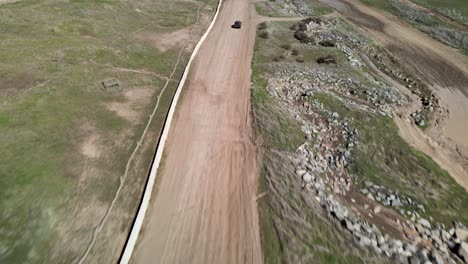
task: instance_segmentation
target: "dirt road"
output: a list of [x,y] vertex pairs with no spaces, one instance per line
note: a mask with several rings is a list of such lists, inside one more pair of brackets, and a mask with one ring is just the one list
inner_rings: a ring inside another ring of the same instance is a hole
[[[250,89],[250,69],[255,37],[255,24],[253,20],[252,6],[249,0],[225,0],[215,26],[199,51],[184,89],[184,94],[173,125],[165,153],[167,155],[158,176],[160,180],[144,224],[143,231],[132,259],[132,263],[258,263],[262,262],[257,210],[255,198],[258,171],[255,150],[251,140]],[[238,19],[244,22],[241,30],[231,29],[230,25]]]

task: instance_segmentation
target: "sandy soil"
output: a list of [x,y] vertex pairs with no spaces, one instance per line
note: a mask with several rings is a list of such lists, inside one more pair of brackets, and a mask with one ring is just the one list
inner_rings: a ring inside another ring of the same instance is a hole
[[141,122],[141,108],[149,103],[150,98],[155,91],[150,88],[144,87],[142,88],[134,88],[125,92],[125,96],[126,100],[122,101],[117,101],[106,103],[105,106],[110,110],[114,112],[119,116],[134,124]]
[[166,52],[167,50],[183,46],[186,40],[186,38],[190,31],[191,27],[187,27],[182,29],[175,31],[167,33],[159,33],[149,32],[145,31],[137,33],[135,36],[136,39],[141,40],[147,43],[151,46],[156,48],[162,52]]
[[[199,27],[193,28],[190,26],[175,31],[163,33],[157,33],[149,31],[145,31],[139,32],[135,35],[135,39],[142,41],[148,45],[157,49],[162,52],[165,52],[171,49],[176,49],[181,47],[185,44],[187,37],[192,30],[192,34],[197,35],[202,35],[204,32],[204,27]],[[209,24],[211,21],[211,17],[210,13],[201,12],[199,19],[200,24]],[[186,50],[193,50],[198,41],[198,38],[190,38],[188,43],[186,43]]]
[[[258,170],[255,151],[251,138],[252,134],[250,104],[250,69],[255,37],[255,25],[252,21],[253,17],[251,4],[246,0],[237,1],[226,0],[223,4],[218,21],[199,52],[186,85],[166,149],[166,158],[159,177],[160,181],[149,212],[146,217],[143,231],[132,260],[135,263],[258,263],[262,262],[257,210],[255,198]],[[244,22],[241,30],[230,29],[230,25],[238,18]]]
[[[448,171],[457,181],[468,190],[468,137],[466,133],[468,129],[468,59],[454,49],[440,43],[421,32],[400,21],[395,17],[387,13],[367,7],[354,0],[341,1],[337,0],[320,0],[335,8],[340,14],[363,30],[372,38],[383,45],[411,71],[427,83],[441,99],[443,106],[448,109],[449,117],[445,120],[439,120],[439,125],[429,129],[426,134],[414,126],[407,116],[418,107],[414,104],[402,108],[396,121],[400,129],[400,134],[409,144],[430,156],[442,167]],[[414,96],[410,96],[417,105],[418,100]],[[396,86],[400,90],[405,88]]]

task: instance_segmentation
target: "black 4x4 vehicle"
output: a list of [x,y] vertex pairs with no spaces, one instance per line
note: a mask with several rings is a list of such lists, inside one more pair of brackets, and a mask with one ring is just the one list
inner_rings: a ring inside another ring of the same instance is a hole
[[235,21],[233,25],[231,27],[236,29],[240,29],[242,25],[242,22],[240,21]]

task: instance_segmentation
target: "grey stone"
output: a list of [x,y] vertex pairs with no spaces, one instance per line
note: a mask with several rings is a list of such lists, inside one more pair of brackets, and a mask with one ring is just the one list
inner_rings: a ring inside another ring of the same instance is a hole
[[422,119],[418,119],[420,120],[416,121],[416,124],[419,126],[424,126],[425,125],[425,121]]
[[377,248],[378,243],[377,242],[375,239],[371,239],[371,245],[373,248]]
[[367,246],[371,245],[371,241],[368,237],[364,236],[361,237],[359,242],[360,246],[364,247],[368,247]]
[[428,251],[425,249],[421,249],[423,250],[419,251],[419,258],[423,264],[424,263],[427,261],[428,261]]
[[312,181],[313,177],[309,173],[305,173],[302,177],[303,180],[307,183],[313,182]]
[[384,237],[380,235],[378,238],[378,241],[377,241],[380,246],[382,246],[385,242],[385,238]]
[[431,225],[429,221],[423,218],[420,218],[418,221],[418,223],[422,225],[422,226],[430,229],[431,227]]
[[297,175],[301,177],[308,171],[302,169],[298,169],[296,172]]
[[397,199],[392,200],[391,205],[394,207],[398,207],[402,205],[402,204],[399,198],[395,198]]
[[432,258],[435,264],[444,264],[443,258],[435,251],[432,251]]
[[359,223],[355,223],[353,227],[353,230],[358,231],[362,230],[361,229],[361,225]]
[[409,263],[412,264],[420,264],[419,260],[417,256],[414,255],[409,258]]
[[403,247],[403,243],[399,240],[393,240],[393,245],[398,248],[399,248]]
[[457,253],[460,257],[460,258],[464,259],[465,263],[468,263],[468,243],[462,242],[460,245]]
[[451,237],[452,236],[455,234],[455,230],[452,226],[451,230],[450,228],[449,231],[448,231]]
[[417,251],[417,247],[415,245],[411,244],[409,244],[409,243],[405,245],[405,248],[406,250],[411,252],[414,253]]
[[431,231],[431,236],[434,238],[440,238],[440,231],[437,229],[435,229]]
[[450,235],[447,231],[443,230],[441,232],[441,237],[443,241],[445,241],[449,239],[450,237]]
[[350,231],[353,231],[354,230],[353,226],[354,227],[353,223],[349,220],[347,219],[344,220],[344,225],[346,228],[347,229]]

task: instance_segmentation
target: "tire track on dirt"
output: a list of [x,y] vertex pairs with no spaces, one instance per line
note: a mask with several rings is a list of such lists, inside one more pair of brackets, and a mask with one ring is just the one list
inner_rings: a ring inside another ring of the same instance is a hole
[[[218,20],[210,34],[198,53],[184,89],[184,94],[171,130],[164,163],[159,176],[158,188],[145,220],[144,229],[132,259],[136,263],[253,263],[261,263],[262,259],[257,208],[256,202],[257,182],[259,171],[255,149],[252,140],[253,136],[250,103],[250,80],[252,56],[254,48],[257,17],[253,14],[255,10],[250,0],[224,0]],[[231,24],[238,19],[242,21],[242,29],[232,29]]]

